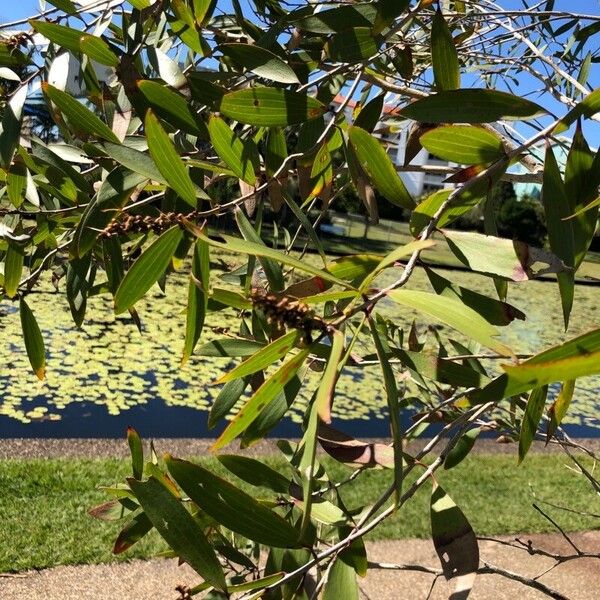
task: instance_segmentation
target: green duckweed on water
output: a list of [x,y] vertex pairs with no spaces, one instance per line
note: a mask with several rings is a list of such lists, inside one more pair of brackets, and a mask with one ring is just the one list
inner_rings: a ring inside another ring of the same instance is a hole
[[[44,283],[28,299],[43,333],[47,352],[47,380],[39,382],[31,371],[22,341],[17,304],[9,301],[0,302],[0,330],[2,334],[0,385],[0,413],[26,423],[40,419],[57,420],[68,405],[79,402],[89,402],[105,407],[109,414],[116,415],[134,406],[146,404],[155,399],[162,400],[168,406],[183,406],[207,411],[220,388],[209,384],[234,364],[232,360],[193,356],[183,367],[180,362],[184,336],[187,278],[183,272],[169,277],[166,297],[156,286],[137,306],[143,325],[142,336],[129,318],[113,315],[111,296],[103,295],[90,298],[83,329],[78,331],[72,322],[65,296]],[[527,321],[516,321],[502,330],[501,339],[517,353],[532,353],[593,328],[599,296],[597,286],[577,286],[575,305],[568,334],[564,333],[557,286],[554,282],[532,281],[510,286],[509,301],[527,314]],[[334,414],[339,419],[384,418],[385,403],[379,369],[375,367],[347,369],[348,374],[341,378],[336,394]],[[578,380],[574,401],[565,423],[596,425],[599,413],[600,377]],[[439,270],[440,274],[458,284],[494,297],[493,282],[488,278],[470,273]],[[209,314],[201,343],[223,336],[210,328],[230,327],[234,334],[238,325],[233,309]],[[428,325],[424,316],[386,301],[380,305],[381,310],[401,327],[408,328],[415,317],[419,325]],[[296,421],[300,420],[304,403],[319,379],[319,374],[308,371],[304,398],[296,402],[291,417]],[[417,270],[411,280],[411,288],[430,289],[424,271]],[[390,269],[377,279],[382,287],[397,278],[398,270]],[[373,350],[365,346],[366,338],[359,340],[357,351],[365,354]],[[212,271],[213,284],[217,283],[218,271]]]

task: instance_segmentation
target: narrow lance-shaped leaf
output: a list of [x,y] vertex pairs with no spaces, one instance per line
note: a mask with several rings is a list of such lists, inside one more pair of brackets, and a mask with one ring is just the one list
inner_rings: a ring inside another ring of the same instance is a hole
[[498,330],[477,313],[459,300],[448,297],[443,297],[421,291],[401,289],[389,292],[388,296],[396,302],[423,312],[443,322],[464,334],[466,336],[480,343],[501,355],[508,356],[513,355],[512,349],[493,338],[499,334]]
[[300,332],[293,330],[263,347],[254,354],[232,370],[218,379],[215,383],[223,383],[237,379],[264,369],[271,365],[284,356],[293,348],[300,338]]
[[19,143],[23,110],[27,97],[28,89],[27,85],[22,85],[14,94],[10,100],[4,107],[2,119],[2,128],[0,134],[0,166],[7,167],[11,162]]
[[184,507],[180,500],[155,477],[150,477],[148,481],[142,482],[132,478],[128,478],[128,483],[149,519],[172,549],[209,583],[218,589],[223,591],[227,589],[223,570],[203,531],[191,515]]
[[537,248],[522,242],[478,233],[449,230],[442,230],[449,247],[457,258],[471,270],[474,271],[515,281],[522,281],[553,273],[566,273],[569,269],[556,255],[541,248]]
[[87,302],[87,298],[90,286],[89,279],[93,277],[93,269],[91,272],[91,254],[88,254],[83,257],[70,260],[67,267],[66,286],[67,297],[71,313],[76,326],[80,328],[83,322],[86,310]]
[[148,109],[145,121],[145,130],[150,154],[154,162],[169,185],[184,201],[194,208],[196,207],[196,195],[193,183],[182,160],[169,137],[152,111]]
[[80,136],[95,136],[114,143],[119,143],[119,140],[110,128],[103,122],[91,111],[80,102],[68,94],[54,87],[46,82],[43,82],[42,88],[46,97],[54,103],[69,122],[71,132]]
[[[556,158],[550,145],[548,144],[545,155],[542,190],[541,194],[545,213],[550,247],[554,254],[560,258],[568,268],[574,269],[574,235],[572,221],[564,220],[573,213],[573,207],[567,195]],[[569,318],[573,303],[574,293],[574,271],[557,274],[562,306],[565,329],[568,328]]]
[[284,127],[288,125],[298,124],[321,116],[327,111],[327,107],[314,98],[308,96],[304,93],[291,91],[278,88],[255,87],[248,89],[238,90],[224,95],[219,106],[219,111],[226,116],[246,124],[271,127],[273,126]]
[[[264,270],[266,276],[270,286],[273,291],[281,291],[284,287],[284,279],[281,267],[277,262],[265,256],[258,256],[259,261]],[[235,211],[235,218],[239,229],[244,239],[258,245],[264,245],[264,243],[259,235],[243,213],[238,207]]]
[[45,352],[45,347],[39,326],[33,313],[23,298],[20,298],[20,317],[24,342],[29,361],[34,372],[39,379],[43,380],[45,376],[45,367],[46,363]]
[[237,135],[221,118],[213,115],[210,119],[208,127],[211,141],[217,154],[234,173],[238,177],[253,187],[256,182],[257,158],[258,157],[256,148],[254,144],[251,140],[243,141]]
[[198,239],[195,244],[192,262],[192,271],[188,288],[188,300],[186,316],[186,329],[182,362],[186,362],[192,354],[197,343],[201,336],[204,324],[208,302],[210,268],[209,253],[209,246],[204,240]]
[[113,547],[113,554],[117,555],[124,552],[136,543],[152,530],[153,524],[144,512],[140,512],[134,516],[123,528],[118,535]]
[[304,349],[286,362],[262,384],[255,393],[243,406],[211,448],[214,451],[228,444],[248,427],[283,390],[285,385],[292,379],[307,357],[310,351],[309,349]]
[[106,42],[99,37],[89,34],[81,34],[79,40],[79,45],[81,52],[93,60],[101,64],[111,67],[117,67],[119,64],[119,59]]
[[221,418],[225,417],[238,401],[249,383],[250,377],[232,380],[226,383],[220,391],[214,401],[209,413],[208,420],[208,428],[212,429]]
[[100,233],[115,217],[137,187],[141,185],[148,179],[144,176],[129,171],[117,166],[104,180],[97,194],[86,208],[76,229],[71,254],[81,257],[91,250]]
[[232,484],[199,465],[183,460],[167,456],[166,463],[170,473],[177,483],[192,500],[196,504],[219,523],[229,529],[262,544],[279,547],[292,547],[297,544],[298,534],[296,529],[275,512],[261,504],[248,494],[242,491]]
[[565,416],[572,401],[575,388],[575,381],[573,378],[562,383],[558,396],[549,409],[548,414],[550,418],[547,428],[547,432],[546,443],[548,443],[558,428]]
[[298,468],[302,482],[302,501],[299,505],[303,512],[301,523],[301,539],[305,540],[307,534],[311,523],[311,516],[315,499],[313,495],[316,457],[317,438],[318,420],[319,422],[315,395],[310,402],[308,416],[304,433],[297,450],[300,459],[298,464]]
[[376,325],[374,320],[370,318],[369,323],[377,355],[383,375],[386,397],[390,419],[394,457],[394,476],[395,498],[396,505],[398,505],[401,495],[403,476],[403,460],[402,435],[398,397],[398,390],[394,373],[385,355],[384,345],[382,339],[381,334]]
[[4,290],[8,298],[14,298],[17,293],[23,270],[24,258],[24,247],[10,242],[5,256],[4,269]]
[[439,9],[436,12],[432,21],[431,34],[431,48],[432,62],[435,84],[438,91],[449,90],[460,88],[460,77],[458,56],[451,33],[444,17]]
[[295,73],[291,67],[279,57],[268,50],[257,45],[253,45],[241,43],[230,43],[219,45],[218,50],[238,64],[259,76],[274,81],[286,84],[297,84],[299,81]]
[[550,383],[569,380],[600,373],[600,329],[595,329],[564,343],[544,351],[517,365],[503,365],[505,373],[493,380],[486,386],[480,390],[471,394],[471,401],[478,403],[498,400],[502,398],[513,396]]
[[220,242],[204,236],[202,232],[194,230],[194,233],[200,237],[204,237],[210,245],[223,249],[235,252],[239,252],[251,255],[266,257],[322,278],[323,280],[340,285],[346,288],[355,289],[349,283],[324,270],[316,268],[306,261],[302,261],[266,246],[226,235],[220,236],[226,241]]
[[244,481],[256,487],[265,487],[279,494],[289,494],[290,483],[290,479],[261,461],[256,459],[245,456],[233,455],[218,455],[217,458],[220,463],[232,473]]
[[401,115],[414,120],[429,123],[484,123],[507,119],[523,119],[532,118],[545,112],[542,107],[533,102],[505,92],[485,89],[459,89],[442,91],[411,103],[401,110]]
[[135,304],[165,272],[177,247],[183,236],[183,232],[178,226],[174,226],[157,238],[149,248],[142,253],[125,275],[115,295],[115,314],[120,314]]
[[331,60],[338,62],[356,63],[364,61],[377,54],[380,44],[380,37],[374,37],[371,27],[356,27],[345,29],[336,33],[331,37],[326,46],[326,50]]
[[480,433],[480,428],[472,428],[463,434],[455,445],[447,455],[444,464],[444,469],[449,469],[455,466],[464,460],[474,446],[477,439]]
[[138,89],[159,117],[163,118],[173,125],[180,128],[184,131],[197,136],[203,139],[208,139],[208,133],[207,128],[203,121],[197,117],[190,106],[189,100],[182,95],[170,89],[159,82],[147,80],[142,80],[137,83]]
[[529,396],[523,416],[520,429],[518,455],[519,457],[519,463],[523,461],[535,437],[545,404],[547,396],[548,386],[544,385],[533,389]]
[[335,330],[332,335],[332,341],[331,350],[317,393],[315,401],[316,409],[320,419],[326,423],[331,423],[331,410],[336,383],[339,375],[338,369],[344,349],[344,336],[342,331]]
[[594,155],[587,144],[580,126],[577,126],[567,158],[565,170],[565,192],[575,214],[570,219],[573,229],[574,255],[574,266],[576,270],[583,261],[595,234],[599,211],[598,205],[589,207],[588,203],[598,195],[598,189],[600,185],[600,149]]
[[505,154],[502,141],[498,135],[480,127],[461,125],[445,125],[426,131],[419,139],[423,147],[439,158],[461,164],[476,164],[489,163],[501,159]]
[[464,287],[454,284],[431,269],[425,266],[425,271],[432,286],[437,294],[447,297],[454,298],[460,301],[477,312],[481,316],[492,325],[501,326],[509,325],[514,319],[525,320],[526,316],[522,311],[510,304],[484,295]]
[[349,138],[361,166],[367,174],[374,186],[386,199],[392,203],[408,209],[414,208],[414,202],[401,179],[397,173],[389,157],[378,140],[366,131],[356,127],[350,127],[348,132]]
[[338,600],[343,598],[345,600],[358,600],[359,596],[359,589],[354,568],[346,563],[341,557],[336,556],[332,565],[330,566],[323,592],[323,600]]
[[141,480],[143,473],[144,459],[142,441],[137,431],[132,427],[127,427],[127,439],[131,455],[133,477],[138,480]]
[[479,564],[479,551],[476,536],[470,524],[464,514],[442,487],[434,483],[430,502],[431,526],[433,542],[447,580],[455,580],[455,589],[451,596],[452,600],[465,600],[468,596],[475,580]]

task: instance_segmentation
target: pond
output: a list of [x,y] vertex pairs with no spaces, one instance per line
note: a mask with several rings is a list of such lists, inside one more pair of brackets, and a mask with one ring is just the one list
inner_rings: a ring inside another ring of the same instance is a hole
[[[169,279],[166,297],[156,288],[137,306],[144,326],[142,336],[129,319],[113,316],[111,299],[105,295],[90,299],[83,331],[74,328],[64,295],[56,293],[49,284],[27,298],[42,329],[47,351],[47,379],[40,383],[31,372],[21,338],[20,323],[16,302],[0,301],[0,365],[0,437],[121,437],[127,425],[134,425],[143,435],[155,437],[202,437],[215,435],[219,429],[207,431],[206,414],[220,388],[210,383],[235,363],[227,359],[194,356],[182,367],[180,360],[184,334],[187,281],[184,275],[175,275]],[[526,322],[516,321],[502,331],[502,339],[517,353],[533,352],[593,328],[600,297],[598,286],[577,286],[575,305],[568,335],[564,334],[557,286],[552,282],[534,281],[510,286],[509,301],[529,315]],[[337,389],[334,417],[348,433],[369,437],[387,436],[386,406],[379,370],[375,367],[349,370]],[[575,397],[566,420],[573,435],[597,435],[600,418],[600,376],[578,380]],[[439,273],[456,283],[494,296],[493,283],[488,278],[468,273],[439,269]],[[237,326],[232,311],[209,313],[202,343],[221,336],[210,329]],[[289,417],[274,434],[297,436],[305,398],[300,398],[293,407]],[[409,327],[413,318],[424,324],[420,315],[388,303],[381,308],[401,326]],[[418,270],[410,283],[414,288],[429,289],[425,274]],[[378,280],[382,286],[398,277],[398,271],[390,270]],[[307,389],[313,389],[318,382],[319,375],[309,371]],[[226,261],[233,267],[233,258]]]

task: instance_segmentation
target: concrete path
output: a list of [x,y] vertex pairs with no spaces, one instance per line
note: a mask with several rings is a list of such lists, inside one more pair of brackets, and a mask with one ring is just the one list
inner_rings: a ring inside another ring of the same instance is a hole
[[[187,565],[178,568],[176,560],[135,561],[106,565],[69,566],[5,577],[0,575],[0,599],[5,600],[136,600],[176,600],[179,595],[174,588],[179,585],[193,586],[201,580]],[[364,600],[425,600],[434,580],[434,575],[409,571],[385,571],[372,569],[364,580],[360,581],[361,595]],[[600,559],[577,559],[563,564],[540,578],[541,582],[561,592],[563,596],[572,600],[598,600],[600,596]],[[368,544],[368,559],[376,562],[418,564],[439,568],[439,564],[430,540],[402,540]],[[530,577],[540,574],[553,564],[552,560],[538,556],[533,557],[523,550],[516,550],[496,543],[481,541],[480,546],[482,560],[505,569]],[[477,600],[530,600],[548,598],[544,594],[497,575],[479,575],[470,598]],[[532,539],[534,546],[550,552],[568,552],[570,548],[560,535],[520,535],[523,540]],[[583,551],[600,552],[600,531],[573,534],[572,538]],[[441,600],[449,597],[450,587],[443,578],[437,578],[431,598]]]

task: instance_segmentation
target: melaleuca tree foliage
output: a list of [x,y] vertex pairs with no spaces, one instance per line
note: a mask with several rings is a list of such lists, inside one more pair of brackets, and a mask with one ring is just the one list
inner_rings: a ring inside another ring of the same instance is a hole
[[[222,389],[209,415],[210,426],[230,417],[212,449],[217,453],[240,439],[245,447],[267,435],[302,393],[307,400],[302,440],[279,444],[291,467],[285,475],[257,460],[234,455],[218,455],[225,469],[263,492],[251,495],[204,467],[168,456],[145,463],[140,438],[129,430],[134,472],[112,501],[94,512],[98,516],[119,514],[127,519],[114,547],[121,553],[154,527],[203,580],[193,591],[250,596],[267,589],[269,597],[355,597],[368,563],[362,536],[404,505],[421,486],[431,486],[432,536],[446,575],[467,595],[479,565],[477,539],[465,516],[433,478],[437,468],[454,466],[471,449],[482,426],[518,441],[521,460],[536,436],[556,437],[574,392],[574,380],[600,372],[600,328],[521,360],[497,335],[524,313],[507,302],[508,290],[541,274],[555,276],[566,328],[575,298],[575,279],[597,225],[600,155],[590,148],[585,136],[600,107],[600,93],[587,83],[598,60],[598,18],[538,8],[519,12],[488,2],[383,0],[343,3],[217,0],[99,0],[83,7],[71,0],[54,0],[45,14],[22,23],[30,37],[8,33],[0,39],[0,65],[5,101],[0,139],[0,254],[2,295],[19,305],[25,350],[35,374],[42,379],[47,368],[44,342],[35,317],[37,284],[52,276],[77,327],[86,327],[86,302],[95,293],[113,296],[115,313],[144,328],[135,304],[176,269],[189,274],[186,316],[174,311],[172,319],[185,319],[182,360],[196,354],[233,358],[237,365],[219,378]],[[363,253],[328,259],[317,226],[348,188],[355,191],[372,223],[382,213],[408,217],[414,240],[383,255]],[[379,367],[381,410],[390,421],[390,445],[354,440],[331,418],[338,382],[353,369]],[[547,249],[497,237],[498,206],[489,192],[501,181],[539,182],[548,235]],[[461,287],[442,276],[422,252],[435,246],[448,248],[467,269],[495,281],[498,298]],[[422,149],[445,161],[449,186],[422,199],[412,197],[397,171],[436,171],[411,162]],[[389,470],[389,488],[374,506],[346,508],[337,492],[370,467]],[[26,106],[42,94],[62,144],[47,144],[27,133]],[[237,315],[240,329],[207,344],[202,340],[207,317],[220,310]],[[416,309],[420,322],[445,324],[444,331],[422,340],[416,329],[401,331],[393,315]],[[287,211],[290,234],[276,249],[265,235],[267,215]],[[484,215],[485,233],[454,231],[451,223],[478,205]],[[434,419],[444,428],[422,452],[412,455],[404,449]],[[356,471],[342,481],[332,481],[319,460],[321,450]],[[238,265],[225,284],[210,271],[211,256],[226,254]],[[405,164],[391,162],[388,143],[403,126],[407,130]],[[414,289],[412,274],[425,271],[431,290]],[[409,406],[419,414],[409,423],[400,414]],[[561,394],[548,394],[549,384],[561,384]],[[392,283],[382,287],[381,276],[393,272]]]

